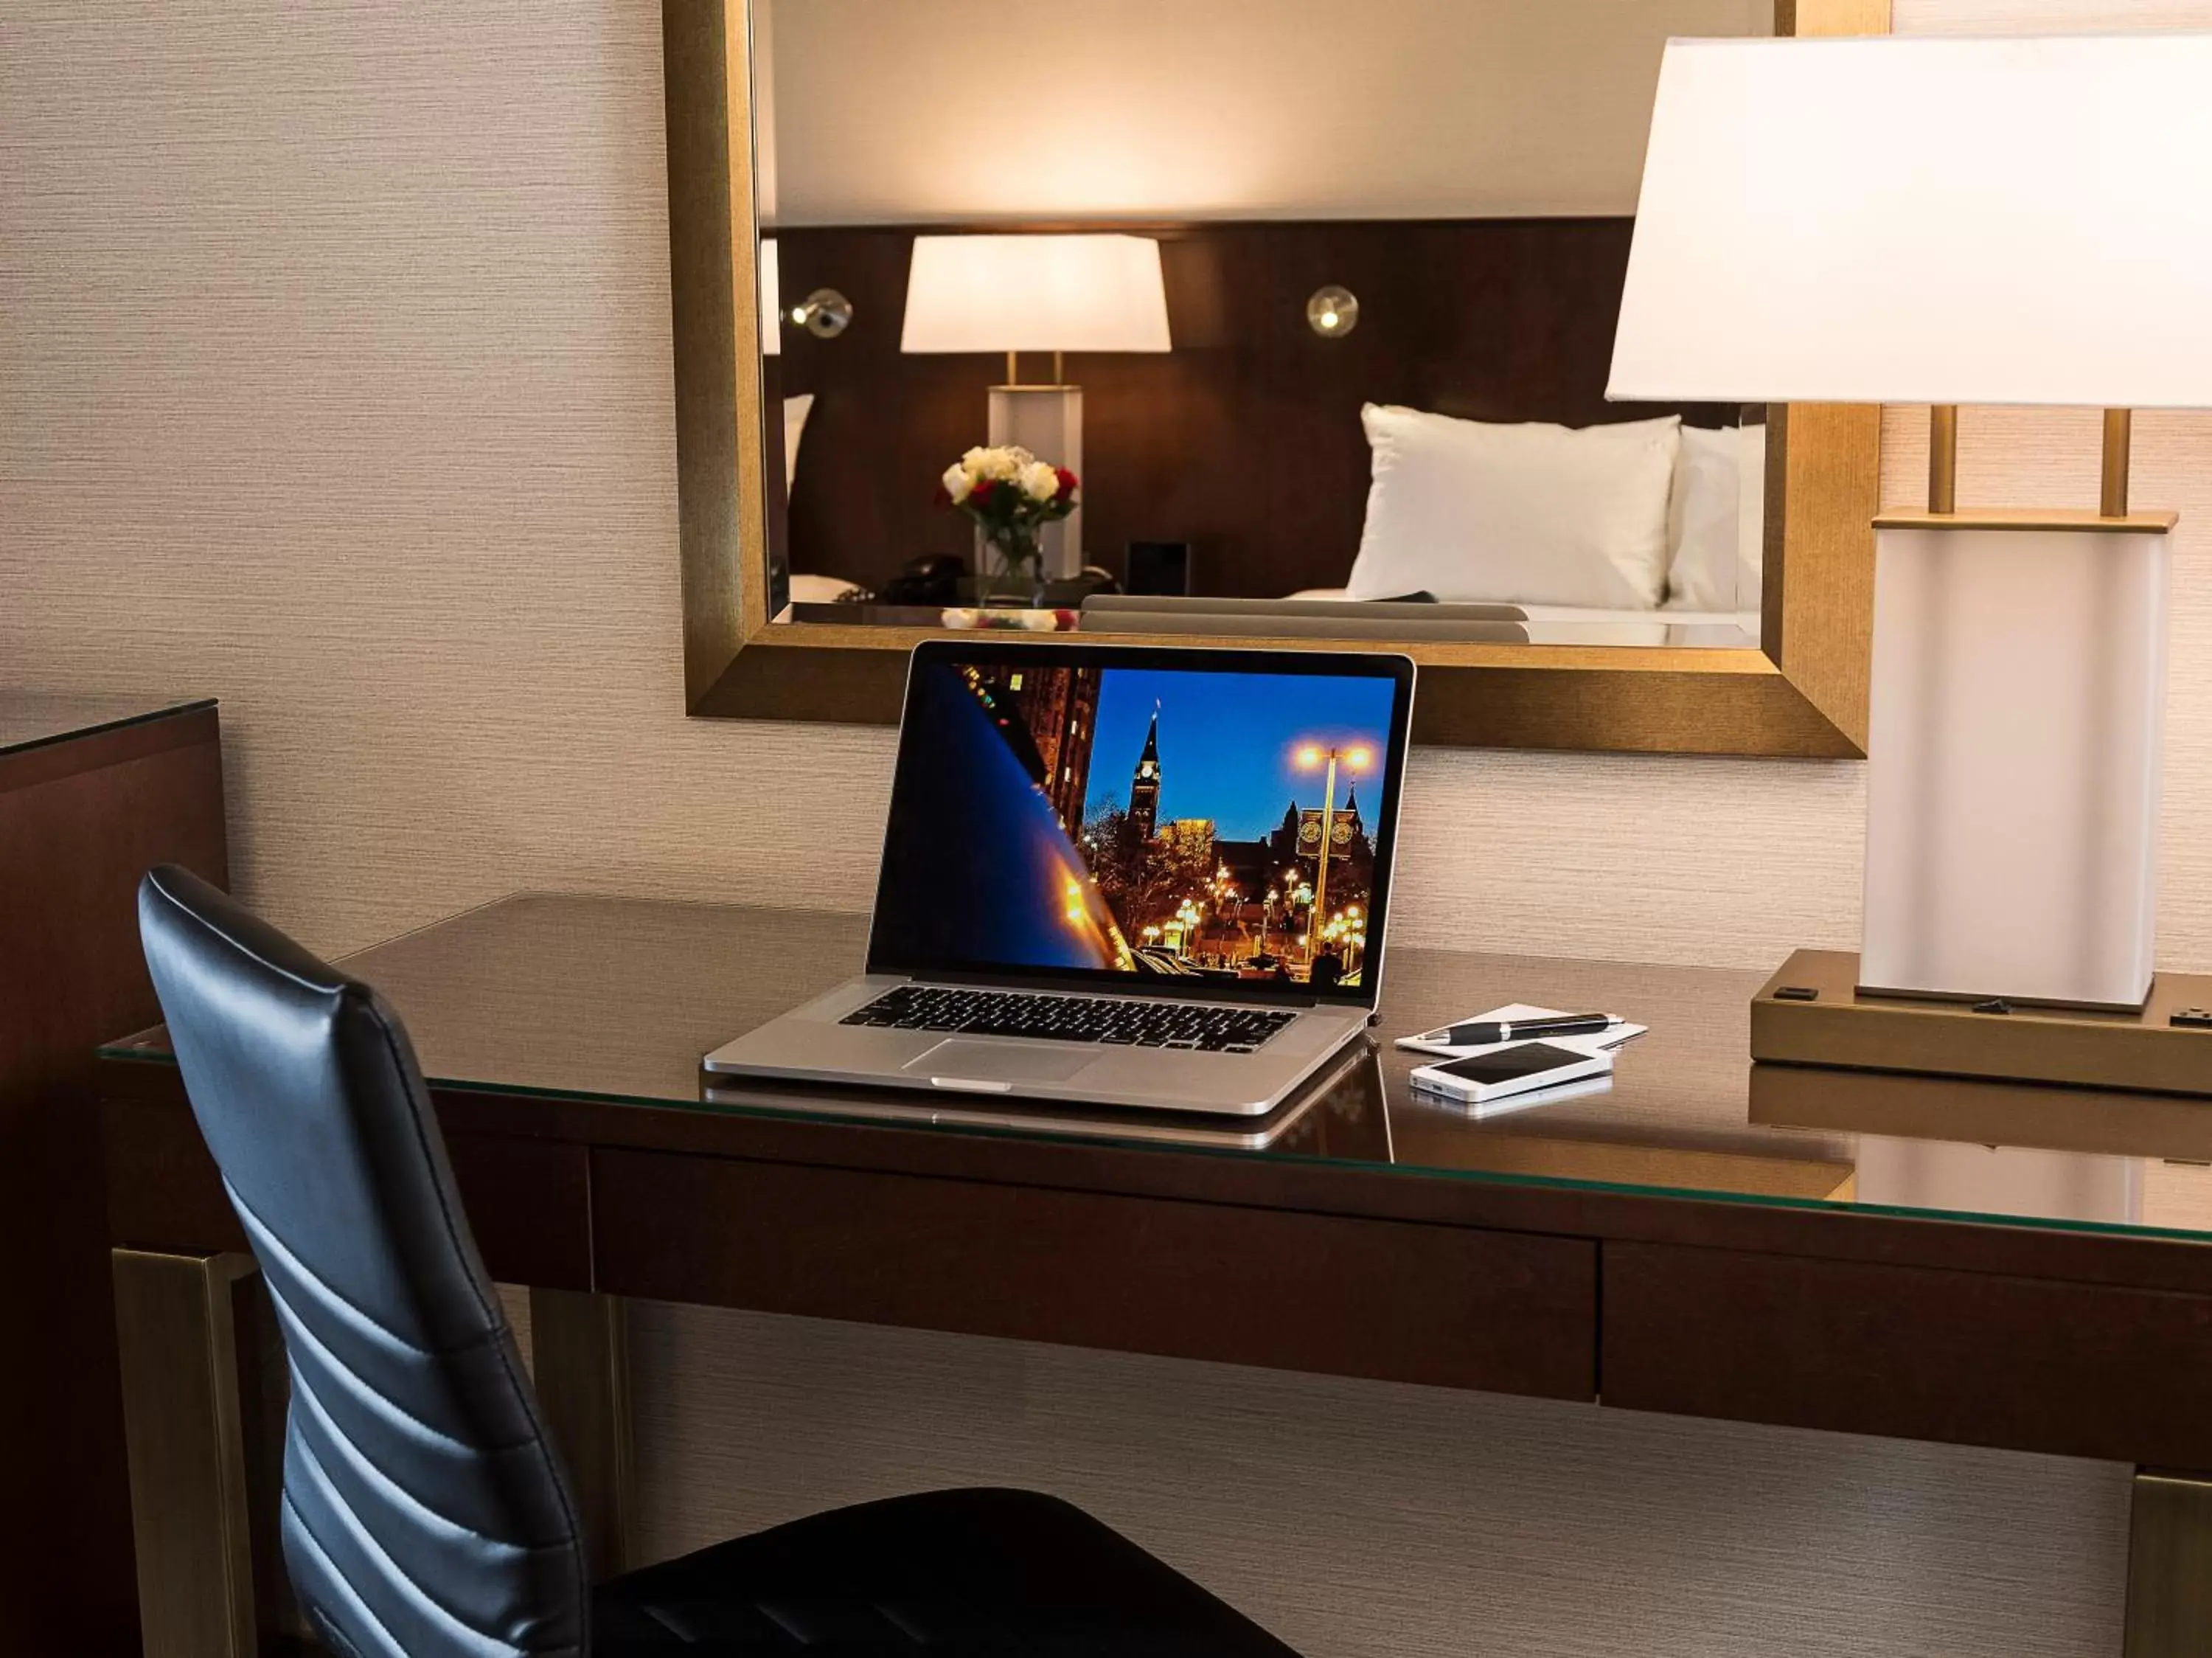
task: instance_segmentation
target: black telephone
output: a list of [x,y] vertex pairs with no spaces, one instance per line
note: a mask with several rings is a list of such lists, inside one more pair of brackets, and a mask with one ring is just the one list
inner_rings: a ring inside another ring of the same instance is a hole
[[887,605],[951,606],[959,603],[959,584],[968,573],[966,559],[954,554],[930,554],[912,558],[902,566],[899,574],[884,585],[878,594],[879,601]]

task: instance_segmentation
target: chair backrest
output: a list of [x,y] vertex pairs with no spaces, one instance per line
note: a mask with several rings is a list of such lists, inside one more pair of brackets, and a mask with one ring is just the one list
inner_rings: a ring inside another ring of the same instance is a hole
[[261,1266],[288,1351],[292,1386],[284,1461],[282,1542],[295,1590],[326,1643],[357,1658],[467,1658],[582,1653],[587,1637],[587,1579],[576,1513],[506,1320],[467,1228],[416,1061],[402,1024],[369,988],[337,972],[188,872],[167,867],[149,874],[138,893],[142,941],[193,1110]]

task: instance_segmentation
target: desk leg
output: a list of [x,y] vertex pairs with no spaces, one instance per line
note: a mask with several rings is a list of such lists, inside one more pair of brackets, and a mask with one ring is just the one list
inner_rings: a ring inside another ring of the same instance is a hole
[[2139,1468],[2133,1484],[2124,1658],[2196,1658],[2212,1648],[2212,1478]]
[[604,1580],[624,1571],[631,1557],[635,1515],[626,1301],[617,1296],[533,1288],[530,1292],[532,1377],[546,1425],[568,1467],[580,1515],[594,1580]]
[[255,1658],[257,1639],[246,1448],[241,1414],[234,1292],[258,1271],[250,1257],[238,1254],[173,1255],[117,1249],[112,1254],[138,1589],[146,1658]]

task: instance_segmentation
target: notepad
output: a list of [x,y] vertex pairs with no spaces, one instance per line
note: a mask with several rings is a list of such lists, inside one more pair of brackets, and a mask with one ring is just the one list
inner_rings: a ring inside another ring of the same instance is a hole
[[[1513,1045],[1515,1042],[1455,1046],[1444,1039],[1450,1025],[1493,1021],[1509,1022],[1565,1016],[1567,1010],[1516,1003],[1474,1013],[1426,1033],[1396,1039],[1395,1047],[1412,1052],[1454,1058],[1480,1055]],[[1646,1033],[1649,1027],[1636,1024],[1623,1024],[1599,1032],[1578,1035],[1546,1036],[1539,1039],[1550,1045],[1594,1054],[1616,1049],[1626,1042]]]

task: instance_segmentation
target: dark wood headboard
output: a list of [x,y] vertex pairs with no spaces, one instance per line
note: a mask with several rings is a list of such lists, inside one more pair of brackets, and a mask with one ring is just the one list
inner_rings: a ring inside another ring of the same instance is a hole
[[[1343,584],[1359,543],[1370,474],[1359,406],[1374,400],[1489,421],[1546,420],[1577,426],[1678,411],[1696,424],[1727,424],[1730,407],[1608,404],[1603,398],[1633,222],[1626,217],[1486,221],[1255,222],[1159,229],[1174,347],[1168,356],[1072,356],[1066,376],[1085,387],[1085,559],[1119,573],[1130,539],[1194,542],[1200,591],[1259,597]],[[1005,379],[1003,357],[902,356],[899,345],[913,227],[778,229],[781,287],[787,303],[830,286],[854,302],[853,326],[827,342],[787,326],[781,358],[770,360],[770,396],[816,393],[790,502],[790,568],[878,585],[917,554],[970,551],[965,521],[931,504],[938,476],[968,447],[985,441],[987,387]],[[1322,339],[1304,320],[1308,296],[1332,282],[1350,288],[1362,304],[1358,328],[1346,338]],[[1024,379],[1045,378],[1048,361],[1025,357]]]

